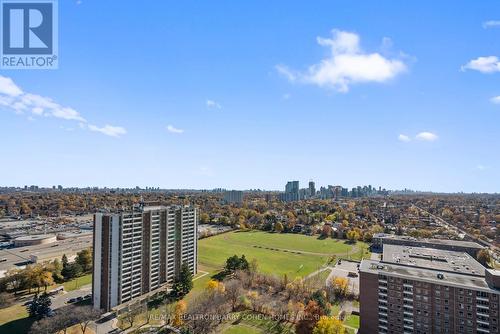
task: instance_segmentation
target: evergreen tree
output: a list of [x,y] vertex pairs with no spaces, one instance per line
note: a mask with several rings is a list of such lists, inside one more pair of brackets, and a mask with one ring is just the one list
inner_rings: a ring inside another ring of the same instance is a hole
[[193,276],[189,268],[188,264],[184,262],[181,267],[181,272],[180,270],[179,276],[175,281],[173,285],[173,294],[177,297],[181,297],[186,295],[192,289],[193,285]]
[[50,296],[46,293],[44,293],[39,296],[37,293],[33,298],[33,299],[32,303],[28,306],[28,312],[31,317],[42,318],[48,315],[48,314],[50,310],[51,302]]

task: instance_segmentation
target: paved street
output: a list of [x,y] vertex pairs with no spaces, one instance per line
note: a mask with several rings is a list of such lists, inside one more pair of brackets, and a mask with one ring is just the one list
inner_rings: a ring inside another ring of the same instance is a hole
[[85,285],[80,288],[80,289],[57,295],[52,298],[51,297],[52,303],[52,304],[51,308],[55,310],[56,309],[65,306],[68,300],[72,298],[82,297],[86,295],[91,293],[91,285]]

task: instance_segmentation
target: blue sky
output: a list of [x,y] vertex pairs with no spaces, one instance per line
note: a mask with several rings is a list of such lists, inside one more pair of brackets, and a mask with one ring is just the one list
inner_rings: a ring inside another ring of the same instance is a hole
[[128,186],[158,186],[166,188],[249,188],[282,189],[287,180],[315,180],[317,185],[340,184],[349,187],[366,184],[394,189],[408,188],[439,191],[500,192],[500,97],[500,36],[500,3],[496,1],[359,1],[318,1],[314,3],[303,1],[150,1],[146,2],[66,1],[59,2],[59,70],[0,70],[0,114],[3,161],[0,165],[1,185]]

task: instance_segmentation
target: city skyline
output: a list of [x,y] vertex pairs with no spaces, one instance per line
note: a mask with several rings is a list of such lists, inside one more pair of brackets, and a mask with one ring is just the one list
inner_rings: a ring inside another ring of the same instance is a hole
[[[387,1],[346,6],[343,2],[321,2],[316,6],[284,2],[241,4],[155,3],[119,5],[81,1],[59,3],[59,69],[51,71],[0,71],[0,113],[6,162],[0,168],[5,185],[41,185],[129,187],[155,186],[171,189],[246,189],[259,188],[282,190],[287,180],[299,180],[304,186],[312,177],[317,185],[340,184],[350,188],[359,184],[381,185],[388,189],[411,189],[440,192],[496,192],[500,190],[498,125],[500,121],[500,61],[500,51],[494,42],[500,37],[499,17],[493,16],[500,8],[494,1],[395,4]],[[460,10],[460,16],[448,11],[450,4]]]

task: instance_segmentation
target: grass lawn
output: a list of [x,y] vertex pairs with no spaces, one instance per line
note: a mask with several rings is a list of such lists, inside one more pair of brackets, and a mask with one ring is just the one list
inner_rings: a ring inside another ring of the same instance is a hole
[[243,325],[236,325],[231,327],[230,327],[223,332],[223,334],[259,334],[263,333],[262,331],[255,328]]
[[92,274],[89,274],[82,276],[66,282],[64,283],[63,284],[65,291],[72,291],[80,288],[85,285],[91,284],[92,282]]
[[33,321],[31,318],[28,318],[28,314],[25,306],[17,304],[6,308],[0,309],[0,334],[5,334],[28,333]]
[[359,258],[366,248],[366,244],[359,242],[354,245],[346,244],[343,240],[331,239],[320,240],[315,237],[297,234],[281,234],[258,231],[236,231],[222,234],[200,240],[198,244],[199,249],[198,258],[200,264],[213,268],[222,268],[227,258],[235,254],[239,256],[244,254],[248,260],[257,259],[260,271],[265,273],[281,275],[286,274],[290,277],[304,276],[318,269],[328,261],[329,256],[334,255],[341,257]]
[[356,328],[359,328],[360,324],[360,319],[358,315],[349,315],[344,322],[345,325]]

